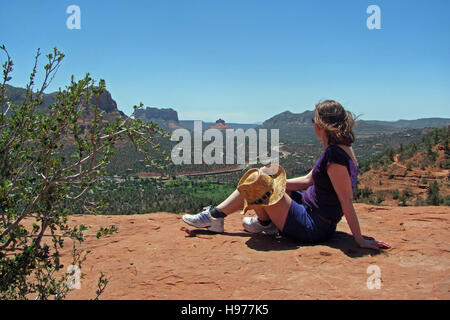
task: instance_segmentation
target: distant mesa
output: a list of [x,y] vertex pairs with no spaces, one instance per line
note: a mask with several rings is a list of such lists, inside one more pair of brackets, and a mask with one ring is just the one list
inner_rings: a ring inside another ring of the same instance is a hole
[[136,118],[140,119],[147,122],[151,121],[158,124],[163,129],[171,131],[178,128],[182,128],[179,123],[177,111],[171,108],[165,108],[147,107],[144,109],[140,109],[136,110]]
[[143,120],[161,120],[178,122],[178,116],[177,111],[171,108],[161,108],[151,107],[147,107],[144,109],[140,109],[136,110],[136,118],[139,118]]
[[230,129],[230,126],[228,124],[227,125],[223,119],[219,118],[220,119],[216,120],[215,124],[211,125],[210,128],[222,130],[220,129]]

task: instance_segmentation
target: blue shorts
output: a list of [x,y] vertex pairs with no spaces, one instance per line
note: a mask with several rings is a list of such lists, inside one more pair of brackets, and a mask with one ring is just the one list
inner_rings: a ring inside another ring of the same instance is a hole
[[292,201],[289,210],[284,227],[281,233],[284,236],[301,242],[314,243],[321,242],[329,239],[334,233],[336,229],[336,225],[331,225],[325,222],[306,205],[303,203],[303,199],[302,193],[298,191],[293,191],[291,197]]

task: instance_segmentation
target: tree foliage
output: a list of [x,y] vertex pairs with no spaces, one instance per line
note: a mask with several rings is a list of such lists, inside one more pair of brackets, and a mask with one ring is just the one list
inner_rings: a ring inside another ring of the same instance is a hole
[[[60,251],[64,244],[64,239],[73,238],[72,263],[80,268],[88,252],[77,247],[83,241],[87,229],[84,225],[68,227],[67,201],[78,202],[88,211],[95,213],[100,205],[83,196],[105,173],[105,169],[114,153],[117,141],[128,139],[151,165],[163,169],[162,163],[157,163],[148,157],[148,150],[159,149],[154,136],[166,136],[156,125],[126,117],[105,123],[102,117],[104,112],[98,108],[99,95],[105,90],[105,83],[102,79],[97,83],[88,75],[76,82],[73,77],[67,87],[59,90],[54,101],[44,113],[39,107],[43,102],[44,92],[51,82],[65,55],[55,48],[47,57],[43,70],[43,81],[38,87],[35,82],[41,53],[38,49],[22,103],[13,104],[8,101],[7,84],[11,79],[14,64],[5,47],[0,45],[1,51],[7,56],[3,66],[3,78],[0,87],[0,284],[0,298],[5,299],[63,299],[68,292],[67,280],[70,275],[64,272]],[[87,129],[82,132],[79,119],[85,108],[91,108],[93,116]],[[107,280],[103,274],[99,278],[97,297],[106,288]],[[115,226],[102,228],[96,236],[108,234],[114,231]],[[65,149],[72,145],[72,152],[68,154]]]

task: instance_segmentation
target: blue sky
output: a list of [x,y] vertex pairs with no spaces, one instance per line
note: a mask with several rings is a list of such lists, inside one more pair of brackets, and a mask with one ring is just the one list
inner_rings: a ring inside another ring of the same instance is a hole
[[[444,0],[375,0],[317,1],[211,0],[149,0],[81,1],[16,0],[2,1],[0,15],[0,43],[5,44],[15,63],[12,85],[24,87],[31,71],[36,48],[41,48],[41,53],[48,53],[55,46],[67,55],[49,90],[54,91],[68,84],[72,74],[79,80],[88,72],[96,79],[105,79],[108,88],[122,111],[130,115],[134,104],[164,108],[171,107],[178,111],[179,119],[198,119],[213,121],[220,117],[229,122],[252,122],[263,121],[282,111],[301,112],[328,98],[335,99],[364,119],[395,120],[428,117],[450,117],[450,1]],[[81,8],[81,30],[68,30],[66,8],[73,3]],[[378,5],[381,11],[381,30],[369,30],[366,25],[368,5]],[[6,57],[0,56],[2,64]]]

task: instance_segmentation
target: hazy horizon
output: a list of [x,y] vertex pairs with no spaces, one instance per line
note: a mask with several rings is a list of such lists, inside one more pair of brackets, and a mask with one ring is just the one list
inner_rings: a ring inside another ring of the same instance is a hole
[[[214,118],[181,118],[179,110],[172,107],[148,106],[143,106],[144,110],[146,107],[162,109],[172,109],[177,112],[179,121],[191,121],[200,120],[206,123],[215,123],[219,119],[223,119],[226,123],[245,124],[261,124],[265,121],[279,114],[284,112],[289,111],[295,114],[298,114],[314,110],[314,108],[308,109],[308,108],[301,111],[296,112],[288,109],[282,109],[281,107],[279,112],[275,113],[267,118],[262,120],[257,120],[250,122],[246,122],[238,120],[236,121],[229,121],[225,119],[219,115]],[[391,119],[369,119],[365,118],[363,114],[355,114],[358,116],[358,120],[371,121],[392,122],[403,121],[401,120],[409,121],[416,120],[433,118],[450,119],[450,118],[437,115],[435,116],[430,115],[425,117],[415,118],[405,119],[407,118]],[[118,104],[117,108],[128,116],[130,116],[132,112],[126,112]],[[43,93],[48,94],[52,94],[56,91],[49,91],[47,90]],[[114,98],[114,94],[107,89],[110,93],[113,100],[117,102]],[[19,87],[13,86],[17,88],[23,88]]]

